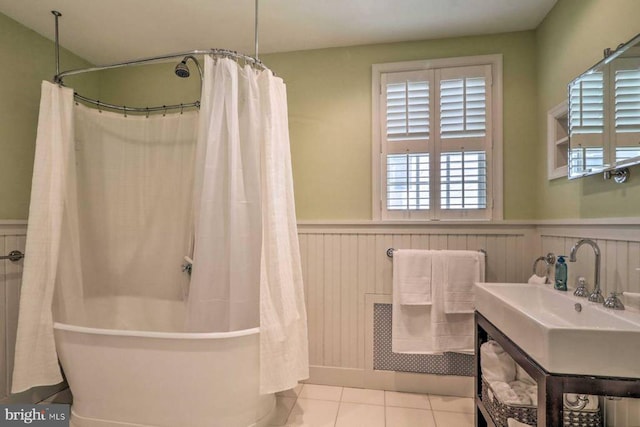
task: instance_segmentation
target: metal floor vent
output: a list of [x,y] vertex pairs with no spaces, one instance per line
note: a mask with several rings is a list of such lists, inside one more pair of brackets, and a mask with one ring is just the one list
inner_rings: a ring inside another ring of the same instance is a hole
[[435,374],[440,375],[473,376],[474,372],[474,356],[457,353],[447,353],[440,355],[403,354],[392,352],[392,304],[374,304],[374,343],[373,348],[374,370],[380,370]]

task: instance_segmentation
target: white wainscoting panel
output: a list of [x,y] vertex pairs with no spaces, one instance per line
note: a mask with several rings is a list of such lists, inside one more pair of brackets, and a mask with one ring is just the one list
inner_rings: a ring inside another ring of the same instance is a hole
[[[570,226],[540,227],[539,231],[542,247],[549,251],[559,254],[569,255],[570,249],[580,237],[592,238],[599,246],[601,253],[601,282],[602,292],[605,297],[612,291],[620,292],[625,291],[640,293],[640,238],[640,225],[625,225],[615,226],[595,225],[593,226]],[[595,258],[594,252],[589,245],[583,245],[578,250],[576,263],[568,263],[568,278],[570,287],[575,287],[575,280],[581,276],[586,278],[591,290],[594,284]]]
[[506,227],[477,227],[473,226],[409,228],[400,227],[356,227],[352,228],[320,227],[307,227],[303,225],[298,227],[305,285],[308,315],[310,356],[310,365],[365,369],[367,360],[371,355],[365,353],[365,338],[366,323],[372,320],[365,318],[365,294],[391,295],[392,291],[392,259],[385,254],[388,248],[487,250],[487,281],[523,282],[529,277],[531,261],[537,256],[533,249],[535,245],[534,228],[530,226]]
[[[0,316],[2,323],[0,331],[0,403],[10,395],[11,376],[13,369],[13,360],[17,325],[21,278],[22,272],[22,261],[14,262],[3,260],[0,264]],[[14,224],[0,224],[0,254],[5,255],[14,250],[25,251],[26,225]]]

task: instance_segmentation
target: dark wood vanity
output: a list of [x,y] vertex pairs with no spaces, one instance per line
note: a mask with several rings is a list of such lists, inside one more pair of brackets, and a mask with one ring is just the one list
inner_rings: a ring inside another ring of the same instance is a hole
[[563,426],[563,393],[570,393],[633,398],[640,398],[640,379],[630,378],[618,378],[581,375],[570,375],[549,373],[536,362],[508,337],[476,310],[475,315],[475,323],[476,385],[475,392],[476,414],[476,426],[482,427],[489,426],[496,426],[481,398],[481,386],[480,345],[487,341],[489,337],[499,343],[510,356],[537,382],[538,392],[537,426]]

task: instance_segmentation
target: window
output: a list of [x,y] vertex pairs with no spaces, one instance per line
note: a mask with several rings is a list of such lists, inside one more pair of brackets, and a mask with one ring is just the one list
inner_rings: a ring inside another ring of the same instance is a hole
[[501,55],[475,57],[373,65],[373,137],[374,219],[390,220],[489,219],[501,219],[501,136]]

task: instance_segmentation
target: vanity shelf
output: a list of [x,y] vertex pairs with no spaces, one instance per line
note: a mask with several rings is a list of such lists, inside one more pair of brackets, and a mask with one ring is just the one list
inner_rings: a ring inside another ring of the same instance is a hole
[[571,393],[636,398],[640,398],[640,380],[636,378],[619,378],[584,375],[570,375],[549,373],[480,313],[475,311],[475,321],[476,387],[475,391],[476,413],[476,427],[497,427],[481,399],[481,387],[480,346],[490,338],[499,343],[508,354],[538,383],[538,394],[537,425],[541,427],[563,425],[563,393]]

